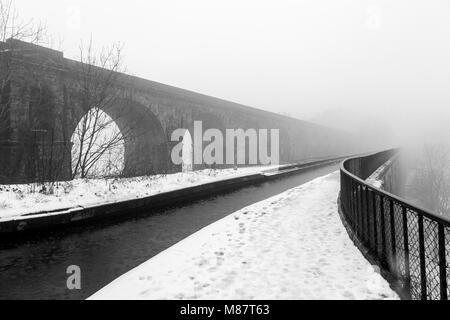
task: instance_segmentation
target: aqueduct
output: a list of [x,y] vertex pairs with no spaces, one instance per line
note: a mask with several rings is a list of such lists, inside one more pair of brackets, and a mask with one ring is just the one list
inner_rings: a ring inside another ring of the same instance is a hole
[[[350,154],[359,149],[355,138],[349,134],[296,119],[158,83],[120,73],[113,89],[117,97],[103,110],[114,119],[120,130],[130,131],[125,140],[125,171],[129,175],[141,175],[164,172],[173,172],[181,169],[170,161],[170,149],[177,143],[170,140],[172,131],[181,127],[192,130],[194,121],[202,121],[204,129],[216,128],[222,131],[226,129],[280,129],[280,162],[285,163],[315,158]],[[45,179],[69,179],[71,167],[70,151],[71,145],[70,138],[78,122],[86,112],[83,102],[82,88],[76,80],[84,66],[79,62],[65,58],[62,52],[15,40],[9,40],[0,44],[0,79],[1,83],[0,142],[0,183],[28,182],[37,179],[37,163],[43,163]],[[60,172],[57,177],[52,177],[50,171],[45,174],[45,168],[60,165]],[[107,74],[107,70],[98,70],[99,74]]]

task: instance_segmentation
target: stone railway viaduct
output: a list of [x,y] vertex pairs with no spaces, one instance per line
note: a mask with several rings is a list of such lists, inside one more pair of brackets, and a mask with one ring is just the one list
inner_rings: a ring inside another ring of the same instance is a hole
[[[171,142],[171,134],[175,129],[182,128],[192,130],[194,121],[203,121],[203,129],[216,128],[222,131],[225,137],[225,129],[280,129],[280,163],[288,163],[323,157],[339,156],[354,153],[359,149],[355,137],[347,133],[277,114],[131,76],[121,74],[113,89],[117,96],[104,111],[113,118],[121,130],[131,130],[132,134],[125,141],[125,172],[129,175],[142,175],[155,173],[180,171],[180,166],[173,165],[170,159],[170,151],[177,142]],[[39,179],[69,179],[71,167],[71,138],[77,124],[87,110],[83,103],[82,90],[77,80],[84,66],[79,62],[65,58],[62,52],[15,40],[9,40],[4,43],[0,42],[0,81],[1,85],[0,116],[0,183],[30,182],[38,179],[37,163],[47,163],[47,167],[61,166],[57,177],[52,177],[50,171]],[[101,69],[98,74],[107,74],[107,70]]]

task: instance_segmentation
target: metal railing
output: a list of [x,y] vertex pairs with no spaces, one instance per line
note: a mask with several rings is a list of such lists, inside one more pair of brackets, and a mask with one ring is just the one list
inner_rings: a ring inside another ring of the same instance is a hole
[[364,180],[380,166],[393,156],[398,150],[389,150],[367,156],[348,159],[342,163],[340,172],[341,178],[340,208],[343,219],[349,232],[356,242],[363,246],[369,256],[383,271],[387,272],[395,287],[401,292],[404,297],[411,299],[433,300],[438,299],[447,300],[449,295],[448,281],[450,276],[448,261],[450,261],[450,219],[418,207],[394,195],[367,184]]

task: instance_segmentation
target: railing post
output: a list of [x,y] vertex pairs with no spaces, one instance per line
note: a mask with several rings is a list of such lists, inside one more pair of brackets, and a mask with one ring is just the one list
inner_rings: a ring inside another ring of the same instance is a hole
[[394,203],[392,199],[391,198],[389,205],[390,217],[390,221],[391,241],[392,263],[392,267],[391,269],[395,276],[399,275],[398,274],[397,266],[396,245],[395,223],[394,210]]
[[424,235],[423,220],[423,216],[419,213],[418,221],[419,243],[419,259],[420,263],[421,285],[421,299],[423,300],[427,300],[427,286],[426,271],[425,250]]
[[448,299],[447,292],[447,283],[446,256],[446,251],[445,244],[446,246],[445,233],[445,228],[443,224],[439,224],[438,227],[438,241],[439,259],[440,281],[440,292],[441,300],[446,300]]
[[403,233],[404,246],[405,268],[405,290],[409,295],[410,297],[411,293],[411,289],[410,284],[411,286],[410,268],[409,251],[408,230],[407,210],[405,206],[402,207]]

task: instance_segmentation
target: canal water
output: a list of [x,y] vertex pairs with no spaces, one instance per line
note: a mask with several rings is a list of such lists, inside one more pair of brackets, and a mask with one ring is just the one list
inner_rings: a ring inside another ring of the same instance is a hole
[[[292,176],[254,186],[244,188],[228,193],[178,207],[151,213],[127,220],[66,229],[40,235],[28,236],[18,242],[0,243],[0,299],[85,299],[119,276],[123,274],[200,229],[244,207],[272,196],[338,169],[338,165],[330,165]],[[81,290],[69,290],[66,284],[68,276],[67,269],[71,264],[81,267]]]

